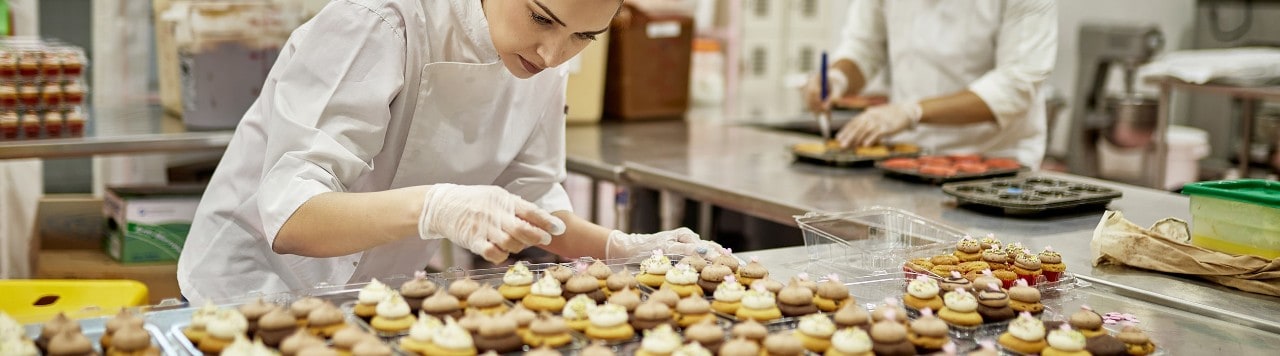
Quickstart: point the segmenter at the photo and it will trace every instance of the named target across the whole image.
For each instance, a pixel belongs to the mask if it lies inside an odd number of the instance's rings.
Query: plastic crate
[[[42,322],[60,313],[66,313],[69,317],[78,319],[106,315],[116,313],[120,308],[146,305],[148,301],[148,290],[145,284],[131,280],[0,280],[0,309],[22,323]]]
[[[1254,179],[1206,182],[1187,184],[1182,192],[1190,196],[1190,206],[1192,217],[1192,245],[1226,253],[1274,258],[1280,257],[1280,182]]]
[[[932,221],[899,209],[883,207],[872,207],[858,211],[835,213],[810,213],[795,217],[798,226],[802,229],[809,265],[825,267],[843,275],[858,276],[881,274],[899,270],[904,262],[915,257],[930,256],[946,252],[955,242],[967,235],[962,230]]]

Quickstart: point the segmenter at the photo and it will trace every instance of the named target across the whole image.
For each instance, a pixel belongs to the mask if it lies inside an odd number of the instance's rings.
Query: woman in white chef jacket
[[[859,94],[868,80],[886,69],[891,89],[891,103],[870,108],[844,126],[836,137],[844,147],[872,145],[887,138],[893,141],[913,143],[940,153],[982,153],[990,156],[1011,157],[1030,167],[1038,167],[1044,155],[1046,140],[1046,117],[1039,87],[1054,67],[1057,44],[1057,7],[1053,0],[984,0],[962,1],[934,0],[854,0],[848,10],[847,22],[828,72],[830,95],[828,102],[821,102],[819,81],[815,78],[805,89],[810,110],[829,110],[831,101],[844,95]]]
[[[178,277],[183,295],[194,302],[308,288],[320,283],[343,284],[423,269],[443,238],[497,263],[527,246],[539,245],[564,256],[629,257],[660,248],[684,254],[705,252],[707,247],[688,228],[644,235],[609,230],[574,216],[561,182],[564,177],[564,124],[566,71],[554,68],[579,52],[606,29],[622,2],[617,0],[337,0],[292,34],[267,78],[260,96],[243,118],[202,199],[179,262]]]

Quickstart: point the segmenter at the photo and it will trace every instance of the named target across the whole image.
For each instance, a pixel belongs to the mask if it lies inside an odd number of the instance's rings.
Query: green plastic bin
[[[1256,179],[1192,183],[1184,186],[1182,193],[1190,196],[1190,206],[1192,218],[1192,244],[1205,248],[1226,253],[1274,258],[1280,257],[1280,182]]]

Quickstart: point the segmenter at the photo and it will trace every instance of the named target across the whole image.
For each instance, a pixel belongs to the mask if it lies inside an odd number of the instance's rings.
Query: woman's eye
[[[532,12],[531,11],[531,16],[534,22],[535,22],[542,25],[551,25],[553,21],[550,19],[539,14]]]
[[[595,34],[590,34],[580,33],[576,35],[579,39],[581,39],[589,41],[595,41],[597,38]]]

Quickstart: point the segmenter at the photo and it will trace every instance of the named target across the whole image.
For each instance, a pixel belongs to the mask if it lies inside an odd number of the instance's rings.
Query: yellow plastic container
[[[1251,179],[1194,183],[1184,186],[1183,193],[1191,196],[1190,203],[1192,218],[1192,244],[1209,249],[1232,254],[1260,256],[1266,258],[1280,258],[1280,182]]]
[[[145,284],[131,280],[0,280],[0,309],[21,323],[34,323],[43,322],[61,312],[75,319],[95,317],[116,313],[120,308],[141,306],[148,304],[148,290]]]

